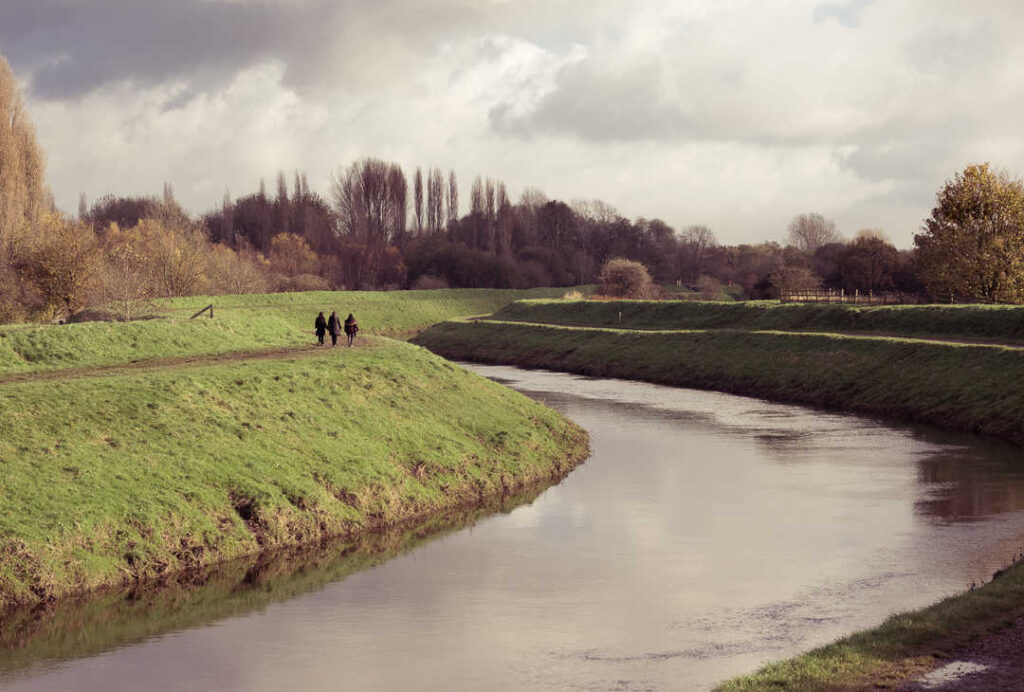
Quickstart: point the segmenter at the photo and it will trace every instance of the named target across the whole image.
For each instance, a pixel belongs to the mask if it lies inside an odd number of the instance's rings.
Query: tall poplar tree
[[[35,130],[28,118],[14,73],[4,57],[0,55],[0,259],[11,261],[24,251],[30,231],[46,210],[48,194],[44,181],[44,156],[37,143]]]

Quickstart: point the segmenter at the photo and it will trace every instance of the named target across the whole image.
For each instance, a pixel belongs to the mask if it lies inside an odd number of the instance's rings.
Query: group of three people
[[[352,313],[350,313],[343,324],[337,315],[333,310],[329,318],[325,319],[323,312],[318,313],[315,323],[315,331],[320,346],[324,344],[325,334],[329,333],[331,337],[332,346],[336,346],[338,337],[343,332],[347,335],[348,346],[352,346],[355,337],[359,330],[359,327]]]

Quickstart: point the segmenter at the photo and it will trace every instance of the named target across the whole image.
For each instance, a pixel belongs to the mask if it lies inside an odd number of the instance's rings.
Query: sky
[[[558,200],[601,198],[627,217],[660,218],[676,228],[705,223],[723,243],[783,241],[789,221],[798,214],[817,211],[834,220],[846,238],[865,228],[882,229],[899,247],[910,247],[942,184],[970,163],[989,162],[1015,176],[1024,173],[1024,138],[1019,124],[1024,95],[1024,4],[1009,0],[306,0],[1,0],[0,49],[15,69],[47,157],[49,179],[59,206],[73,214],[81,192],[91,201],[105,194],[160,194],[165,180],[188,209],[199,214],[218,206],[226,190],[236,197],[256,191],[262,177],[271,189],[278,171],[305,171],[313,189],[329,197],[331,174],[368,155],[402,163],[409,175],[417,165],[456,170],[466,206],[471,179],[478,174],[505,181],[514,200],[525,187],[537,187]]]

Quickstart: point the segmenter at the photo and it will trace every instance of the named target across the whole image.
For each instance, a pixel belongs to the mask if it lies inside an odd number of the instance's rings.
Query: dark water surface
[[[594,455],[557,487],[507,503],[494,515],[472,514],[440,522],[432,536],[425,530],[378,537],[301,562],[297,573],[271,566],[241,567],[201,588],[183,587],[158,596],[106,598],[0,628],[0,690],[350,690],[697,689],[882,621],[891,612],[926,605],[987,578],[1024,546],[1024,462],[1020,449],[956,435],[720,394],[501,367],[472,366],[473,370],[539,398],[590,430]]]

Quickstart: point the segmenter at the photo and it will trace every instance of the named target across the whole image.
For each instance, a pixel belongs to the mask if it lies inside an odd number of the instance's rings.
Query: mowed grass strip
[[[714,688],[716,692],[751,692],[769,690],[788,690],[793,692],[859,689],[893,689],[901,681],[915,678],[947,662],[945,652],[967,645],[981,637],[1010,625],[1024,612],[1024,565],[1016,564],[988,584],[921,610],[894,615],[878,627],[852,635],[789,660],[769,664],[755,673],[730,680]]]
[[[0,608],[37,601],[335,535],[346,535],[501,493],[538,480],[560,476],[586,455],[586,434],[549,409],[408,344],[383,340],[371,348],[325,350],[322,354],[295,360],[255,361],[209,367],[176,368],[144,374],[4,385],[0,390]]]
[[[126,323],[102,322],[37,326],[18,325],[0,326],[0,375],[110,365],[136,361],[288,347],[314,343],[313,322],[318,312],[336,310],[343,319],[350,311],[356,315],[363,334],[394,335],[409,334],[445,319],[492,312],[509,302],[525,296],[560,295],[565,289],[500,290],[482,289],[453,289],[429,291],[378,292],[320,292],[230,296],[202,296],[158,301],[159,317]],[[189,316],[209,303],[215,304],[214,318],[201,317],[189,321]]]
[[[416,337],[415,342],[449,358],[516,365],[722,391],[777,400],[880,415],[1024,442],[1024,353],[1021,349],[892,338],[870,338],[843,335],[723,330],[693,331],[643,331],[545,326],[492,321],[454,322],[439,324]]]
[[[492,316],[496,320],[631,329],[720,329],[861,332],[908,336],[993,340],[1011,343],[1024,343],[1024,306],[964,305],[861,306],[855,305],[781,303],[777,301],[719,302],[678,301],[519,300],[506,306]]]

